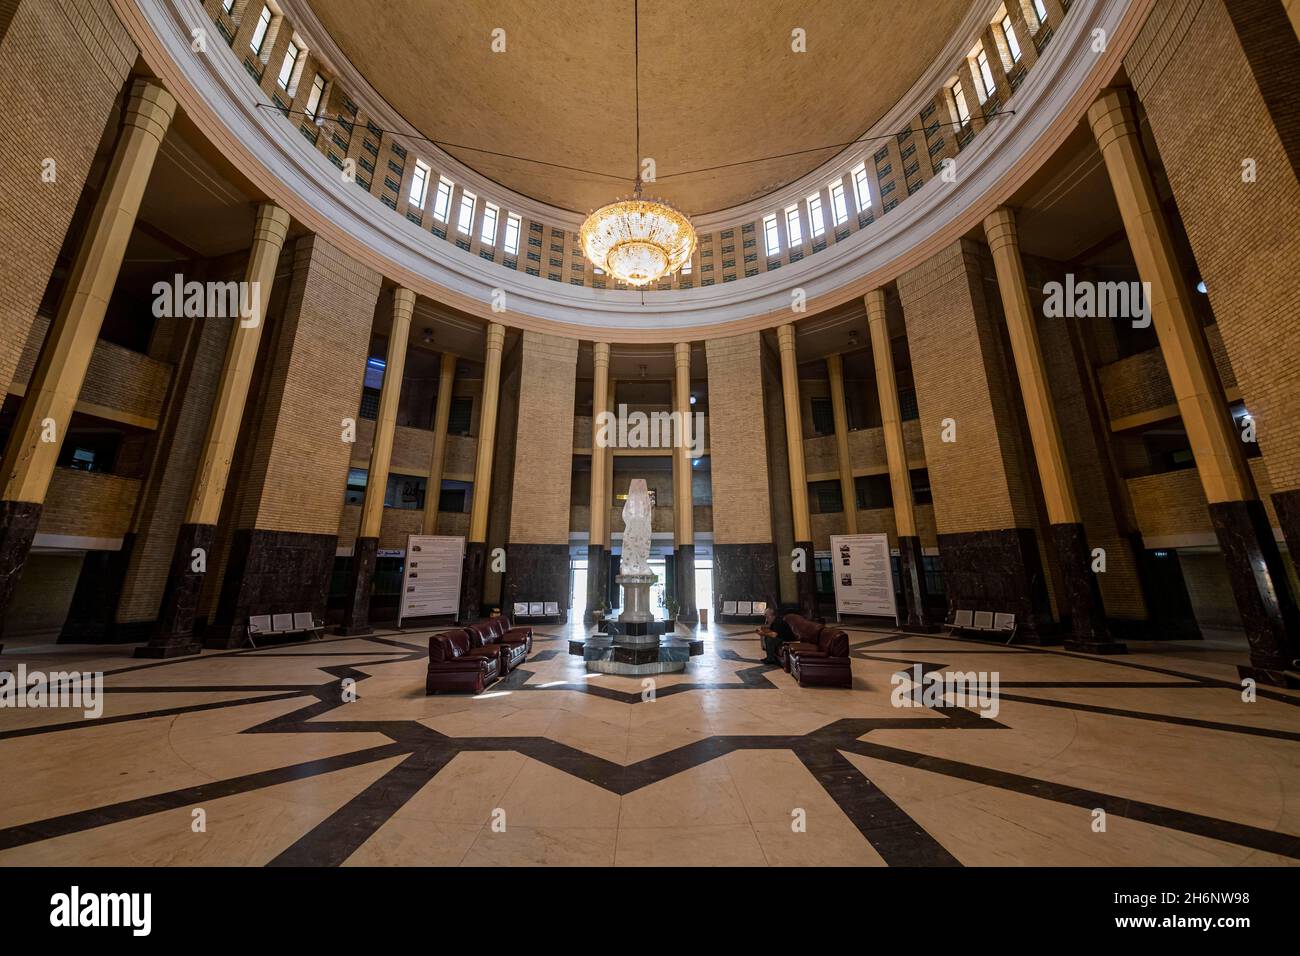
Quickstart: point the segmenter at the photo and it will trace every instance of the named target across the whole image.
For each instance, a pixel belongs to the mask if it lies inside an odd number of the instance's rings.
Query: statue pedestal
[[[658,578],[653,574],[618,575],[615,580],[623,587],[624,596],[623,607],[618,620],[606,621],[606,630],[589,638],[574,639],[569,642],[569,653],[584,658],[588,672],[639,676],[683,671],[690,657],[703,654],[703,641],[695,639],[678,637],[669,633],[670,623],[656,619],[651,609],[649,588]]]

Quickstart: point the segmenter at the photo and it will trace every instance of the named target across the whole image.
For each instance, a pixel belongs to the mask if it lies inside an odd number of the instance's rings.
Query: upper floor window
[[[775,214],[770,214],[763,219],[765,249],[769,257],[778,255],[780,251],[780,242],[777,224],[777,218]]]
[[[983,94],[981,103],[996,91],[994,76],[985,50],[981,46],[977,55],[976,61],[983,86]]]
[[[1043,0],[1033,0],[1032,4],[1039,23],[1046,23],[1048,16],[1048,11]]]
[[[957,80],[951,84],[949,88],[958,121],[963,125],[969,122],[970,118],[969,110],[966,103],[964,91],[961,81]]]
[[[786,208],[785,213],[788,241],[791,247],[798,245],[803,241],[801,224],[798,205],[794,204]]]
[[[819,237],[825,233],[825,225],[822,199],[820,193],[814,193],[807,198],[808,215],[809,219],[810,233],[813,238]]]
[[[305,108],[305,112],[310,118],[315,119],[319,117],[323,104],[323,95],[326,84],[325,78],[318,72],[314,77],[311,90]]]
[[[289,44],[279,73],[278,82],[282,89],[289,90],[301,52],[300,48],[296,42],[291,40]]]
[[[1001,28],[1012,63],[1018,63],[1021,58],[1021,50],[1011,19],[1008,15],[1003,17],[1001,24]]]
[[[844,185],[842,180],[834,183],[829,186],[832,214],[835,225],[840,225],[846,222],[848,217],[846,198]]]
[[[692,260],[688,259],[683,264],[679,272],[679,274],[684,276],[692,274]]]
[[[485,245],[495,245],[499,213],[499,209],[495,204],[488,202],[485,206],[485,211],[480,234],[480,240]]]
[[[232,13],[235,1],[236,0],[223,0],[222,6],[224,12],[228,14]]]
[[[870,189],[865,162],[859,164],[852,170],[852,178],[856,203],[859,211],[865,211],[871,207]]]
[[[519,241],[521,229],[521,217],[511,212],[507,217],[503,245],[506,254],[517,254],[519,250]]]
[[[450,180],[440,176],[434,201],[433,214],[438,220],[446,222],[449,216],[454,185]]]
[[[250,47],[254,53],[260,55],[267,35],[272,18],[272,13],[270,7],[264,5],[251,38]]]
[[[415,166],[409,193],[409,204],[418,208],[423,208],[426,199],[430,167],[421,160],[417,160]]]
[[[476,204],[476,195],[468,191],[462,191],[458,214],[457,227],[459,231],[466,234],[470,232]]]

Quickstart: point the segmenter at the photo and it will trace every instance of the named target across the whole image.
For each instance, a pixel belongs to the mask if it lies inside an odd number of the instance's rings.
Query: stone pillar
[[[216,540],[216,530],[266,316],[266,310],[290,221],[289,213],[272,203],[263,203],[258,211],[244,280],[256,291],[255,313],[240,318],[230,331],[225,359],[186,513],[179,528],[154,634],[147,645],[136,649],[136,657],[160,658],[196,653],[202,648],[194,633],[194,623],[209,560]]]
[[[882,429],[889,472],[900,560],[900,572],[904,601],[900,623],[903,630],[925,632],[938,629],[929,620],[925,606],[923,554],[917,529],[906,447],[903,435],[892,349],[887,324],[886,296],[882,288],[868,292],[865,298],[882,420]]]
[[[587,589],[587,606],[583,623],[592,623],[595,619],[595,612],[602,609],[608,598],[608,576],[605,572],[605,542],[608,536],[609,512],[609,472],[612,467],[610,451],[600,440],[602,416],[609,412],[609,373],[610,351],[609,343],[597,342],[593,344],[593,404],[589,506],[589,533]]]
[[[1020,252],[1014,214],[1003,206],[985,218],[984,227],[992,255],[1040,482],[1046,505],[1052,538],[1063,576],[1065,604],[1071,613],[1072,640],[1066,642],[1066,649],[1094,653],[1123,653],[1127,648],[1110,637],[1097,576],[1092,572],[1092,556],[1079,510],[1047,374]]]
[[[124,110],[123,128],[67,282],[63,297],[29,382],[3,455],[0,476],[0,620],[11,600],[30,550],[59,452],[82,387],[158,150],[177,106],[173,97],[154,80],[141,78],[134,82]]]
[[[1239,668],[1241,675],[1276,684],[1286,683],[1285,673],[1300,655],[1300,625],[1277,544],[1249,472],[1202,329],[1191,307],[1190,296],[1143,152],[1129,90],[1110,87],[1089,109],[1089,120],[1103,156],[1139,274],[1151,289],[1148,305],[1191,447],[1251,650],[1251,666]]]
[[[852,535],[858,533],[856,498],[856,489],[849,449],[847,412],[845,399],[842,356],[837,352],[826,358],[831,395],[837,451],[837,459],[846,533]]]
[[[673,452],[675,557],[673,564],[674,592],[679,605],[678,620],[691,626],[699,622],[695,591],[695,546],[693,504],[693,471],[691,442],[703,441],[703,434],[696,435],[690,399],[691,343],[676,343],[674,347],[674,372],[673,406],[681,425]]]
[[[502,356],[505,330],[500,324],[492,323],[487,327],[483,384],[470,517],[462,580],[460,622],[473,622],[481,617],[483,589],[487,563],[487,535],[493,462],[500,388]]]
[[[777,329],[782,375],[782,384],[794,530],[795,550],[802,550],[804,558],[803,570],[796,572],[799,612],[811,619],[816,613],[815,573],[805,464],[803,450],[803,434],[799,392],[796,338],[793,324],[784,324]]]
[[[426,535],[436,534],[441,482],[444,470],[451,401],[453,394],[457,358],[452,352],[443,352],[440,361],[440,371],[434,423],[434,441],[426,485],[426,500],[423,514],[422,533]]]
[[[415,302],[415,292],[400,287],[393,290],[393,310],[385,367],[368,468],[366,489],[361,510],[359,533],[355,541],[342,623],[338,630],[339,634],[356,635],[371,633],[369,606],[381,527],[410,328]]]

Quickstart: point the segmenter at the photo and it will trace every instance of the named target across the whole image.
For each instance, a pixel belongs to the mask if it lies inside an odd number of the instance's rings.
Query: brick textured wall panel
[[[1176,406],[1176,399],[1160,349],[1151,349],[1124,358],[1099,368],[1098,373],[1110,421],[1117,421],[1151,412]],[[1237,383],[1217,326],[1213,325],[1205,329],[1206,339],[1216,363],[1220,379],[1226,392],[1236,394]]]
[[[300,238],[293,251],[293,273],[283,317],[269,333],[275,335],[261,405],[256,408],[251,461],[236,526],[331,535],[337,533],[340,508],[352,447],[342,440],[343,419],[357,419],[363,372],[381,280],[378,273],[354,261],[317,235]]]
[[[760,335],[756,333],[706,341],[711,423],[711,474],[713,497],[714,542],[721,544],[767,543],[772,540],[766,431],[764,417],[762,346]]]
[[[891,549],[897,548],[897,534],[894,510],[890,508],[857,510],[858,534],[888,534]],[[815,551],[828,551],[830,547],[830,536],[847,534],[843,513],[812,514],[811,521]],[[926,548],[937,548],[937,541],[933,508],[929,505],[916,505],[914,511],[922,546]]]
[[[55,468],[38,529],[39,534],[65,535],[101,538],[120,538],[129,531],[135,506],[141,487],[139,480],[66,468]]]
[[[1145,111],[1243,395],[1258,425],[1259,439],[1276,491],[1300,489],[1300,389],[1300,337],[1294,328],[1300,311],[1300,181],[1222,0],[1159,0],[1124,63]],[[1263,69],[1285,71],[1272,77],[1272,85],[1287,84],[1300,97],[1300,80],[1293,57],[1278,57]],[[1242,182],[1242,162],[1255,161],[1256,182]]]
[[[512,544],[567,544],[569,535],[570,489],[573,465],[573,430],[578,340],[527,331],[522,334],[519,401],[509,539]]]
[[[95,154],[136,53],[108,0],[80,0],[71,3],[36,0],[19,4],[0,42],[0,99],[6,114],[6,133],[0,142],[0,242],[7,251],[4,297],[0,297],[0,395],[8,389],[87,178]],[[57,176],[53,183],[42,181],[42,163],[48,158],[57,162]]]

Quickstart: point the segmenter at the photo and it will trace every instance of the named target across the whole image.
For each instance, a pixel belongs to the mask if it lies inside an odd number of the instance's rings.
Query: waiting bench
[[[951,621],[947,622],[950,635],[973,634],[977,635],[986,634],[1001,636],[1005,635],[1007,646],[1013,642],[1016,631],[1016,620],[1014,614],[1001,612],[962,610],[955,610]]]
[[[323,622],[317,622],[309,611],[268,615],[260,615],[250,616],[247,627],[247,640],[253,647],[257,647],[257,638],[265,638],[304,633],[311,634],[317,639],[323,639]]]

